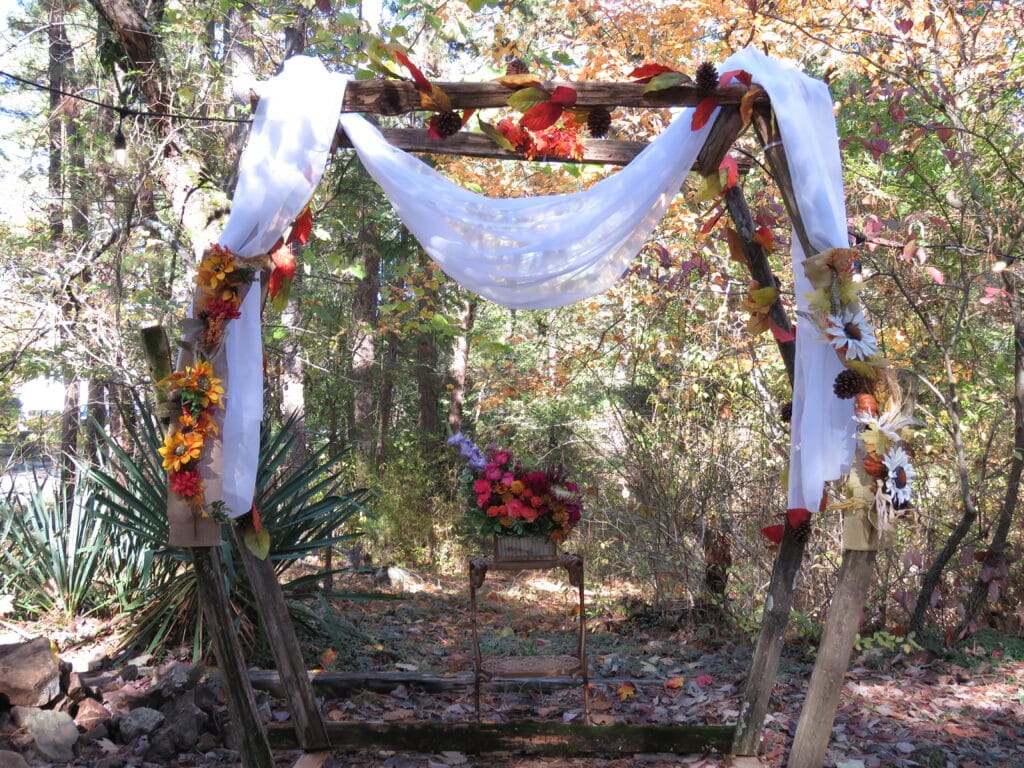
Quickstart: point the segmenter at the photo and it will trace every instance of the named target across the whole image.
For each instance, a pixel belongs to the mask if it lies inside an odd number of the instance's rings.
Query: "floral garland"
[[[916,421],[904,413],[905,403],[901,390],[879,350],[877,333],[865,317],[857,299],[861,284],[853,279],[858,253],[852,249],[833,248],[806,259],[803,264],[806,275],[815,291],[808,297],[811,318],[837,353],[845,367],[834,382],[834,392],[838,398],[854,400],[854,417],[860,426],[858,460],[849,488],[854,505],[868,510],[871,523],[881,533],[892,527],[893,521],[912,506],[912,488],[916,473],[903,443],[911,437]],[[879,397],[886,403],[885,411],[879,412]]]
[[[230,249],[214,244],[207,249],[199,266],[196,278],[197,294],[194,319],[185,323],[186,332],[181,344],[194,353],[195,362],[161,380],[158,384],[166,389],[177,414],[159,451],[171,491],[186,500],[192,508],[206,514],[203,482],[198,468],[206,439],[218,432],[216,410],[223,407],[224,389],[222,378],[216,378],[213,362],[222,344],[226,323],[239,317],[244,291],[251,283],[255,274],[255,268],[240,265]]]

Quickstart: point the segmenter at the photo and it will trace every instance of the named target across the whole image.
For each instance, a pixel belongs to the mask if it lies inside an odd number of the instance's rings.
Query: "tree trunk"
[[[994,587],[998,590],[998,582],[1006,578],[1008,564],[1005,551],[1019,497],[1022,473],[1024,469],[1024,318],[1016,278],[1011,272],[1003,272],[1003,278],[1005,289],[1012,299],[1014,330],[1014,342],[1013,447],[1005,492],[996,528],[982,562],[982,569],[966,602],[964,618],[957,630],[957,636],[962,637],[974,631],[977,618],[988,601]]]
[[[369,211],[364,209],[362,213],[362,225],[359,237],[359,248],[364,274],[357,284],[352,309],[351,375],[354,387],[350,441],[359,456],[364,457],[368,464],[372,461],[374,421],[373,404],[373,372],[376,359],[376,328],[378,308],[380,257],[375,226],[369,217]]]
[[[382,363],[378,402],[377,435],[374,460],[375,468],[380,466],[386,461],[393,422],[395,375],[395,370],[401,346],[399,339],[396,334],[390,333],[385,337],[385,346],[384,359]]]
[[[467,376],[469,356],[469,337],[474,325],[478,301],[476,294],[470,294],[463,306],[463,310],[460,315],[460,328],[462,332],[455,340],[449,372],[451,383],[450,399],[447,420],[448,428],[453,434],[462,430],[463,411],[467,384]]]

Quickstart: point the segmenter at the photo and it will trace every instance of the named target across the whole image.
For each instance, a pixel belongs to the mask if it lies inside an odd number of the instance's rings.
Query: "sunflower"
[[[214,245],[207,250],[199,266],[196,280],[199,287],[207,294],[216,294],[219,288],[227,281],[230,274],[235,271],[234,257],[230,250]]]
[[[202,399],[202,404],[204,408],[212,404],[216,405],[220,403],[224,392],[221,379],[213,377],[214,370],[212,364],[207,361],[200,361],[194,366],[186,367],[186,387],[200,395]]]
[[[164,469],[176,473],[181,471],[182,467],[197,459],[201,454],[203,446],[203,439],[201,433],[194,432],[176,432],[166,437],[163,446],[157,449],[161,456]]]
[[[884,484],[884,490],[897,508],[908,505],[911,499],[912,483],[916,476],[916,472],[911,464],[908,456],[903,448],[897,445],[889,449],[882,460],[889,472]]]
[[[834,348],[845,353],[846,358],[854,360],[867,360],[878,353],[878,343],[873,328],[868,324],[859,308],[845,308],[837,315],[829,315],[827,327],[825,331],[827,338]]]

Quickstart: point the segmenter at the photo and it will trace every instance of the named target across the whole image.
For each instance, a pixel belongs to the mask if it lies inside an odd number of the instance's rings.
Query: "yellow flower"
[[[220,404],[224,391],[221,380],[213,376],[214,370],[212,364],[206,361],[200,361],[194,366],[186,367],[186,387],[202,396],[202,407],[207,407],[211,404]]]
[[[203,445],[203,439],[201,433],[194,432],[177,432],[167,436],[163,445],[157,450],[162,458],[163,468],[168,471],[177,472],[181,471],[182,467],[199,458]]]
[[[214,245],[207,250],[202,261],[199,266],[197,277],[197,285],[206,293],[215,295],[227,280],[229,275],[236,269],[233,255],[230,250]]]

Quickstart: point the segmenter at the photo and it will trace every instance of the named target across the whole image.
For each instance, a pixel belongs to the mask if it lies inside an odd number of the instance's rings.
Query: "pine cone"
[[[837,376],[834,382],[833,389],[836,396],[841,399],[850,399],[867,390],[867,381],[859,374],[849,369],[844,369]]]
[[[454,135],[460,131],[462,126],[462,117],[457,111],[447,111],[439,113],[438,118],[437,129],[441,136],[446,138]]]
[[[507,63],[506,70],[506,75],[520,75],[529,73],[529,68],[520,58],[513,58]]]
[[[809,540],[812,530],[811,520],[809,518],[801,522],[794,532],[794,537],[797,542],[801,543],[805,543]]]
[[[601,138],[607,135],[609,129],[611,124],[611,115],[608,109],[602,106],[598,106],[590,110],[587,117],[587,122],[589,133],[596,138]]]
[[[780,408],[780,417],[784,423],[790,423],[792,418],[793,405],[791,401],[783,404]]]
[[[709,62],[702,62],[696,70],[695,82],[698,92],[701,96],[708,96],[718,87],[719,75],[714,65]]]

